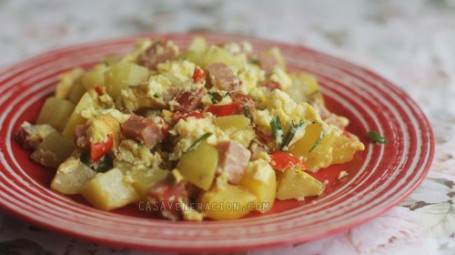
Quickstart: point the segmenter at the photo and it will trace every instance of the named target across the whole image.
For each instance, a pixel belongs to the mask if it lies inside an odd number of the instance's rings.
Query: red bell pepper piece
[[[218,105],[212,105],[208,107],[206,111],[209,112],[218,117],[220,117],[234,114],[235,113],[237,108],[237,104],[235,103],[230,103],[232,104]]]
[[[305,169],[306,167],[302,161],[296,157],[284,152],[280,151],[275,151],[269,154],[269,155],[271,159],[270,165],[276,170],[280,171],[284,171],[292,167],[297,166],[302,167],[300,168]]]
[[[109,134],[105,140],[100,142],[94,143],[90,145],[90,155],[91,163],[95,162],[106,154],[112,149],[113,145],[113,135],[111,134]]]
[[[94,88],[96,89],[95,90],[98,95],[101,96],[104,94],[104,91],[102,87],[98,86]]]
[[[197,67],[195,67],[192,78],[195,83],[202,83],[204,80],[205,82],[206,76],[204,72],[201,68]]]

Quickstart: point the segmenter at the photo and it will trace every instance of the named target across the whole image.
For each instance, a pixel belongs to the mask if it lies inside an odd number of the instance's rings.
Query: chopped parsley
[[[320,144],[325,135],[325,132],[322,132],[311,148],[310,147],[309,153],[312,153]]]
[[[111,156],[108,154],[106,154],[99,163],[95,170],[98,172],[104,173],[105,172],[113,168],[113,162]]]
[[[367,133],[366,136],[371,139],[377,144],[384,144],[388,142],[388,140],[380,134],[375,131],[371,131]]]
[[[305,126],[305,121],[302,120],[296,124],[295,125],[293,121],[291,121],[290,126],[284,137],[280,147],[281,150],[285,150],[286,147],[289,146],[290,143],[293,139],[298,129]]]
[[[257,59],[252,59],[248,62],[251,64],[258,65],[259,64],[259,60]]]
[[[250,119],[251,122],[253,120],[252,117],[250,109],[251,108],[247,105],[245,105],[244,108],[244,113],[246,117]]]
[[[197,146],[205,140],[209,138],[213,133],[209,132],[206,133],[197,139],[185,152],[185,153],[188,152]]]
[[[282,143],[283,137],[283,129],[281,123],[281,122],[278,116],[274,116],[270,122],[270,125],[272,129],[272,133],[275,140],[275,143],[278,145]]]
[[[90,164],[90,154],[86,152],[85,152],[80,155],[80,161],[87,166],[93,169],[97,172],[105,172],[113,168],[113,161],[110,155],[108,154],[105,155],[99,162],[94,164]]]
[[[210,92],[209,90],[208,94],[213,104],[217,104],[218,102],[222,101],[223,97],[223,96],[216,92]]]
[[[80,157],[80,161],[84,164],[88,166],[90,166],[90,154],[85,152],[81,154]]]

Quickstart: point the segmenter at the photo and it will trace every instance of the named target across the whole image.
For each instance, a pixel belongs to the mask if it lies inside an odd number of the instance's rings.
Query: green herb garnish
[[[223,97],[223,96],[216,92],[208,92],[208,94],[213,104],[217,104],[218,102],[222,101]]]
[[[310,149],[309,152],[309,153],[313,152],[317,147],[318,146],[319,146],[322,140],[325,135],[325,134],[323,131]]]
[[[244,108],[244,113],[246,117],[250,119],[251,122],[253,120],[252,117],[250,109],[251,108],[247,105],[245,105]]]
[[[113,168],[113,163],[112,159],[109,154],[106,154],[102,159],[98,165],[95,170],[98,172],[104,173],[105,172]]]
[[[280,144],[282,143],[283,135],[283,129],[281,123],[281,122],[278,116],[274,116],[270,122],[271,127],[272,129],[272,133],[274,137],[275,141],[275,143],[279,145]]]
[[[290,126],[283,139],[282,143],[280,147],[281,150],[285,149],[290,143],[294,137],[298,129],[304,126],[305,125],[305,121],[302,120],[296,124],[295,125],[293,121],[291,121]]]
[[[371,131],[367,133],[366,136],[374,141],[375,143],[380,144],[384,144],[388,142],[388,140],[384,137],[375,131]]]
[[[259,60],[257,59],[252,59],[248,62],[251,64],[258,65],[259,64]]]
[[[160,96],[160,94],[158,93],[154,93],[153,96],[155,98],[159,98]]]
[[[80,157],[80,161],[84,164],[88,166],[90,166],[90,154],[85,152],[81,154]]]
[[[205,140],[209,138],[213,133],[209,132],[206,133],[197,139],[185,152],[185,153],[188,152],[197,146]]]

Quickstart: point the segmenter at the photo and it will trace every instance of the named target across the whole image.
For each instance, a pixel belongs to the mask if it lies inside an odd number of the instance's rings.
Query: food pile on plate
[[[355,135],[344,130],[349,120],[330,112],[324,106],[323,98],[316,79],[308,73],[288,73],[284,59],[278,48],[256,53],[248,42],[209,45],[204,38],[195,38],[186,50],[182,51],[170,40],[141,40],[133,51],[122,57],[109,56],[102,62],[87,70],[76,68],[62,75],[53,96],[46,100],[35,124],[23,123],[16,135],[22,146],[33,151],[31,158],[44,166],[56,169],[51,185],[52,189],[66,195],[80,194],[94,207],[104,210],[112,210],[136,203],[139,210],[145,210],[165,219],[199,221],[205,219],[224,220],[240,218],[252,211],[264,213],[271,209],[275,200],[298,199],[321,195],[325,185],[311,175],[322,168],[352,160],[356,151],[363,150],[364,146]]]

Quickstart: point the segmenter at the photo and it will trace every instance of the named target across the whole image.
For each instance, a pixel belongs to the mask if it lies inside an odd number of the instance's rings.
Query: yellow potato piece
[[[89,167],[84,164],[78,159],[71,157],[61,164],[58,169],[51,183],[51,188],[63,194],[78,194],[82,186],[96,175],[96,172]]]
[[[116,147],[119,141],[120,133],[120,125],[116,119],[110,115],[106,114],[98,116],[90,121],[90,126],[88,130],[89,137],[91,142],[96,143],[105,140],[109,135],[113,135],[114,147]]]
[[[144,199],[146,197],[148,189],[154,184],[159,181],[165,178],[169,175],[169,171],[154,169],[140,168],[136,168],[129,172],[129,176],[131,177],[133,186],[136,190],[140,197]]]
[[[38,147],[31,155],[31,158],[37,162],[45,166],[56,168],[70,156],[73,152],[75,148],[72,142],[67,138],[63,136],[57,132],[53,132],[46,136],[43,141]]]
[[[314,196],[319,195],[323,192],[325,188],[324,184],[320,182],[307,173],[299,169],[295,168],[291,168],[282,173],[278,175],[278,186],[276,196],[277,199],[282,200],[293,199],[302,200],[306,197]]]
[[[244,129],[250,126],[251,120],[246,117],[243,115],[231,115],[227,116],[219,117],[214,120],[214,124],[219,127],[225,132],[227,133],[231,133],[235,131]]]
[[[73,103],[67,100],[53,97],[47,99],[42,107],[39,115],[37,120],[37,124],[48,124],[55,128],[59,131],[62,131],[71,115],[75,107]]]
[[[332,148],[332,164],[336,164],[345,163],[351,161],[357,151],[364,151],[364,144],[359,141],[358,137],[351,135],[348,137],[344,135],[340,135],[335,138]]]
[[[232,115],[228,116],[225,116],[214,119],[214,124],[218,127],[222,129],[224,133],[225,133],[233,140],[238,142],[246,147],[248,147],[250,143],[255,137],[255,133],[251,125],[251,120],[243,115]]]
[[[213,182],[218,163],[218,152],[216,148],[212,145],[204,143],[183,155],[177,165],[177,168],[183,177],[189,182],[195,185],[204,190],[208,190]]]
[[[104,78],[104,73],[109,69],[104,65],[97,65],[97,66],[83,74],[82,77],[82,85],[86,88],[84,89],[88,90],[92,89],[98,86],[104,87],[105,83]]]
[[[124,175],[120,169],[114,168],[105,173],[99,173],[82,187],[80,191],[81,195],[96,208],[104,210],[111,210],[119,208],[138,200],[139,196],[131,184],[124,179]]]
[[[200,206],[204,215],[209,218],[217,220],[230,220],[239,218],[247,214],[254,208],[254,204],[257,200],[256,196],[243,187],[231,185],[227,185],[222,188],[224,189],[216,188],[210,191],[204,192],[200,200]]]
[[[96,101],[91,97],[90,93],[87,92],[82,96],[71,115],[62,132],[63,135],[68,138],[72,139],[74,134],[74,128],[78,125],[85,124],[87,120],[81,115],[82,111],[86,110],[87,109],[97,109],[98,105]]]
[[[83,84],[77,83],[73,85],[70,92],[68,96],[68,101],[69,99],[72,103],[77,104],[83,95],[86,91],[86,89],[81,85]]]
[[[81,77],[84,72],[84,70],[80,68],[75,68],[59,76],[59,82],[56,87],[55,96],[57,98],[63,99],[67,98],[75,84],[78,83]]]
[[[244,187],[257,196],[257,201],[254,209],[262,213],[263,213],[271,209],[275,200],[277,183],[276,182],[276,176],[275,172],[272,168],[266,161],[262,160],[258,160],[250,162],[246,171],[243,175],[240,181],[239,185]]]
[[[104,76],[106,87],[107,85],[107,91],[111,96],[114,100],[121,94],[121,90],[126,88],[131,85],[137,85],[147,80],[150,71],[146,68],[132,63],[120,62],[112,66],[110,70],[106,71]]]
[[[333,128],[323,128],[323,123],[314,123],[307,126],[305,130],[305,135],[298,141],[290,147],[289,152],[297,157],[302,157],[305,164],[309,170],[315,172],[321,168],[329,166],[332,160],[332,149],[331,147],[334,141],[335,136]]]

